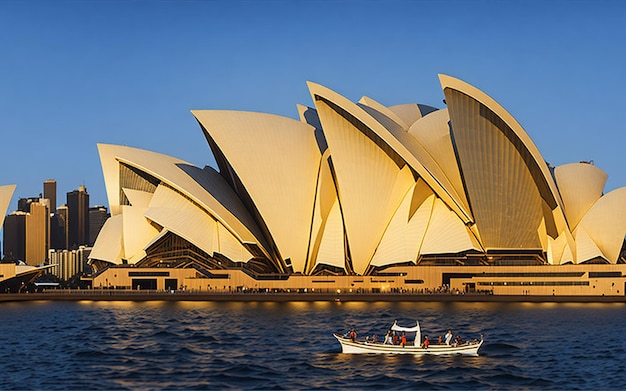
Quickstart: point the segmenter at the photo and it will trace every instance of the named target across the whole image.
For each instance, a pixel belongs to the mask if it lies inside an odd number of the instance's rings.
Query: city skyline
[[[30,265],[35,266],[50,260],[48,256],[60,250],[65,251],[92,246],[102,226],[109,216],[107,207],[98,205],[94,206],[89,206],[89,194],[84,186],[80,185],[77,189],[66,193],[65,202],[57,206],[51,206],[57,203],[56,180],[48,179],[43,182],[44,192],[37,197],[19,198],[17,202],[17,209],[8,212],[1,230],[2,236],[2,259],[6,258],[23,261]],[[13,185],[4,185],[2,203],[7,202],[14,189]],[[3,204],[0,208],[3,212],[6,204]]]
[[[186,159],[198,166],[217,166],[190,111],[196,109],[250,110],[298,118],[295,103],[312,106],[305,81],[321,83],[356,101],[365,93],[385,105],[421,103],[444,109],[443,97],[436,85],[436,73],[445,73],[481,87],[516,117],[552,165],[591,160],[609,175],[606,192],[626,185],[621,152],[622,126],[613,122],[613,113],[621,111],[621,91],[626,85],[621,44],[626,35],[626,6],[618,2],[566,1],[522,3],[508,2],[393,2],[389,3],[363,2],[356,8],[352,2],[182,2],[79,2],[40,2],[4,2],[0,3],[0,43],[5,55],[0,76],[0,123],[4,147],[0,162],[5,169],[0,184],[17,184],[9,209],[14,211],[18,199],[42,194],[41,182],[54,177],[61,194],[82,185],[88,187],[93,205],[108,205],[96,146],[98,142],[126,145]],[[271,100],[263,94],[272,90]]]
[[[48,261],[48,249],[53,252],[73,250],[83,246],[91,247],[103,224],[109,216],[108,207],[101,205],[90,205],[87,189],[82,185],[71,191],[66,193],[65,198],[57,198],[56,179],[47,179],[42,182],[43,192],[29,197],[21,197],[16,199],[16,209],[7,208],[3,219],[0,223],[0,253],[3,259],[8,256],[15,259],[38,265],[42,259]],[[13,193],[15,185],[3,185],[3,202],[8,202],[15,198]],[[49,213],[42,215],[44,209]],[[35,210],[31,209],[34,204]]]

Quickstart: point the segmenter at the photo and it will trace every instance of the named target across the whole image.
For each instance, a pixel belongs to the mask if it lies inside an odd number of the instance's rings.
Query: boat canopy
[[[392,327],[391,326],[391,330],[395,331],[404,332],[408,332],[415,333],[414,344],[416,346],[420,346],[421,344],[421,332],[420,328],[419,321],[416,321],[416,325],[413,327],[408,328],[406,327],[402,327],[397,325],[397,321],[394,321],[394,323]]]
[[[397,325],[397,321],[394,321],[394,323],[392,327],[391,326],[391,330],[396,331],[398,331],[403,332],[401,331],[408,332],[414,332],[416,333],[420,331],[419,321],[416,321],[416,326],[412,327],[402,327]]]

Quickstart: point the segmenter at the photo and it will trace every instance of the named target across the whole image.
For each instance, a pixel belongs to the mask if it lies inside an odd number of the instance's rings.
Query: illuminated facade
[[[460,80],[439,75],[447,107],[440,110],[416,103],[387,107],[366,96],[355,103],[319,84],[307,83],[315,107],[298,106],[299,120],[264,113],[212,110],[192,110],[213,153],[219,170],[208,167],[201,169],[179,159],[139,149],[104,144],[98,145],[111,213],[95,243],[89,260],[96,269],[126,264],[144,267],[195,268],[200,279],[225,269],[237,270],[247,275],[356,276],[376,275],[391,268],[460,266],[467,267],[542,267],[546,265],[624,264],[623,248],[626,231],[626,187],[603,194],[607,175],[601,169],[585,162],[553,167],[547,164],[524,129],[504,108],[480,90]]]

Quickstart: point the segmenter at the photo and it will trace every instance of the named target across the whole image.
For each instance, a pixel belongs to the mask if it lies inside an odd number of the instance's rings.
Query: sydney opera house
[[[238,290],[246,289],[403,291],[424,292],[442,288],[464,292],[487,291],[497,294],[626,295],[625,237],[626,233],[626,187],[604,193],[607,174],[590,162],[578,162],[555,167],[547,163],[525,130],[501,105],[480,90],[454,77],[439,75],[447,108],[441,109],[414,103],[386,106],[367,96],[355,103],[320,84],[307,83],[315,107],[298,105],[299,120],[265,113],[218,110],[193,110],[219,169],[197,167],[183,160],[136,148],[102,144],[98,146],[111,213],[94,246],[89,259],[94,268],[93,287],[148,289]]]

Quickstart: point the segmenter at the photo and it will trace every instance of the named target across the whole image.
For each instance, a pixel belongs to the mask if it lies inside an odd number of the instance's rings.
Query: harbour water
[[[0,304],[0,389],[130,389],[528,389],[626,389],[626,340],[622,335],[626,321],[625,304],[436,303],[337,303],[331,302],[253,303],[173,302],[69,302],[38,301]],[[401,325],[412,326],[418,318],[424,334],[434,339],[450,328],[467,339],[484,335],[485,342],[478,357],[442,356],[345,355],[331,333],[354,327],[361,337],[376,333],[380,338],[396,318]]]

